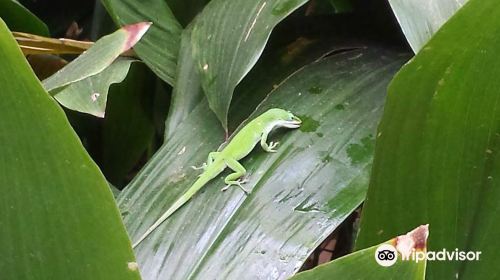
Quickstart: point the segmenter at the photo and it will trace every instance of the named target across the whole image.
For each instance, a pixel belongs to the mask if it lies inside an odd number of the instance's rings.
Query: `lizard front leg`
[[[267,144],[267,139],[269,132],[270,131],[264,131],[262,134],[260,144],[263,149],[268,152],[274,152],[278,151],[274,149],[280,143],[276,142],[269,142],[271,143]]]
[[[222,187],[221,191],[226,191],[230,186],[234,185],[238,186],[247,194],[249,194],[249,191],[245,189],[242,185],[246,181],[244,180],[238,180],[246,174],[246,170],[239,162],[234,159],[224,159],[225,162],[227,166],[235,172],[228,175],[224,180],[227,185],[223,188]]]
[[[195,170],[199,170],[201,169],[206,170],[208,166],[210,166],[216,158],[220,153],[221,152],[210,152],[208,155],[207,161],[200,166],[200,167],[193,166],[191,167]]]

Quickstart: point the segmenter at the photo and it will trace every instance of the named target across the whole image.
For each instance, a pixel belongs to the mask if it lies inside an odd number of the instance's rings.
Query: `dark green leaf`
[[[429,223],[432,230],[429,241],[430,250],[437,251],[445,248],[449,250],[482,251],[479,261],[441,261],[429,262],[427,279],[496,279],[500,277],[500,272],[496,268],[498,259],[500,227],[497,221],[500,214],[500,113],[499,93],[500,83],[499,30],[500,8],[497,1],[471,0],[450,19],[410,63],[404,67],[391,84],[385,113],[379,129],[374,166],[366,205],[363,211],[361,230],[357,243],[358,248],[370,246],[419,224]]]

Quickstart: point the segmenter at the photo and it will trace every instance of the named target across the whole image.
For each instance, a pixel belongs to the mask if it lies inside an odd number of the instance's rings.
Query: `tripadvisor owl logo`
[[[389,244],[382,244],[376,249],[375,254],[375,259],[378,264],[382,266],[387,267],[394,265],[396,263],[398,256],[396,248]]]

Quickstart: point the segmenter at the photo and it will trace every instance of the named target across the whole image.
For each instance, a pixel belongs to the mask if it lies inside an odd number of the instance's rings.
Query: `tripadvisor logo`
[[[378,264],[385,267],[391,266],[395,264],[397,260],[398,256],[398,254],[396,248],[391,245],[387,244],[382,244],[376,249],[375,254],[375,259]]]
[[[417,263],[427,260],[428,261],[479,261],[480,259],[481,251],[462,251],[457,248],[452,251],[448,251],[447,249],[443,249],[439,251],[424,251],[412,249],[408,254],[401,254],[401,261],[413,261]],[[389,244],[382,244],[376,249],[375,254],[375,259],[378,264],[382,266],[387,267],[391,266],[395,264],[398,258],[398,253],[397,249],[393,246]]]

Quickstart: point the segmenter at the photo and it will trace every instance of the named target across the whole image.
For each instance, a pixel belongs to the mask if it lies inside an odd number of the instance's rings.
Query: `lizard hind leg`
[[[247,194],[251,193],[241,185],[245,183],[248,181],[239,179],[246,175],[246,169],[237,161],[233,159],[226,159],[224,160],[227,166],[235,172],[230,174],[226,177],[224,181],[227,185],[223,188],[222,187],[221,191],[225,191],[230,187],[234,185],[239,187]]]

